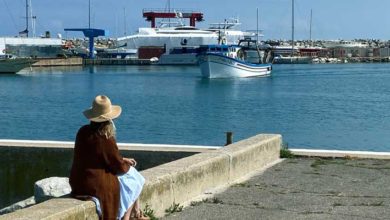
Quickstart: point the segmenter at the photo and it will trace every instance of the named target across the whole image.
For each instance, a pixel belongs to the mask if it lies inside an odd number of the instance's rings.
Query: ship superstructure
[[[161,10],[149,10],[145,9],[143,13],[146,20],[151,21],[151,27],[147,27],[139,28],[138,33],[128,36],[121,37],[117,39],[117,46],[129,49],[139,49],[143,47],[163,47],[166,53],[175,48],[182,47],[199,47],[200,45],[217,44],[237,44],[247,33],[235,29],[240,23],[236,20],[232,22],[228,21],[221,23],[215,23],[208,29],[200,29],[195,27],[196,21],[203,21],[203,15],[201,12],[180,10],[174,10],[170,12],[165,12]],[[178,22],[161,22],[160,26],[156,27],[156,18],[161,18],[165,19],[170,18],[175,18]],[[184,25],[182,21],[183,18],[190,18],[190,25]]]

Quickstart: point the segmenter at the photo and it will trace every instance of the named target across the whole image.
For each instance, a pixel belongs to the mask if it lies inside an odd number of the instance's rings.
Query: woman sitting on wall
[[[140,208],[138,198],[141,192],[145,180],[135,168],[136,164],[135,160],[131,158],[123,158],[120,154],[117,146],[115,137],[116,129],[112,120],[118,117],[121,113],[121,106],[112,105],[110,100],[107,96],[99,95],[94,100],[91,108],[83,112],[86,118],[90,120],[90,124],[81,127],[77,134],[74,152],[74,157],[69,180],[72,190],[72,195],[77,198],[89,197],[96,203],[98,212],[101,219],[122,219],[129,220],[131,215],[133,219],[150,219],[142,215]]]

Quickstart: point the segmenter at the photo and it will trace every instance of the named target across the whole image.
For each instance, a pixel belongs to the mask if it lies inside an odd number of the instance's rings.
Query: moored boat
[[[257,64],[251,63],[244,61],[243,57],[245,52],[239,46],[217,45],[208,45],[206,46],[201,46],[201,50],[208,52],[201,52],[198,56],[198,61],[200,66],[202,77],[209,78],[223,78],[246,77],[257,77],[270,76],[272,68],[272,64]]]
[[[274,56],[273,63],[276,64],[307,64],[312,63],[312,58],[307,56],[276,56],[275,58]]]
[[[32,65],[35,61],[29,58],[15,58],[11,59],[0,59],[0,74],[9,73],[14,73],[18,72],[23,69]]]

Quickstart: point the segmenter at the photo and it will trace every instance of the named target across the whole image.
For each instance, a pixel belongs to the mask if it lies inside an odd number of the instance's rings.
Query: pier
[[[42,67],[59,66],[76,66],[84,64],[82,58],[78,57],[72,57],[70,58],[46,58],[38,59],[38,61],[36,63],[32,64],[32,67]]]
[[[205,219],[263,219],[274,220],[287,219],[291,220],[314,219],[343,219],[347,220],[360,219],[388,219],[390,215],[389,207],[390,199],[387,195],[390,193],[388,185],[390,178],[388,168],[390,164],[389,160],[345,158],[296,157],[287,159],[243,182],[232,186],[222,193],[213,194],[211,198],[195,201],[188,207],[179,212],[170,212],[162,220],[177,220],[184,219],[188,220]]]
[[[153,63],[150,59],[123,59],[105,58],[99,58],[97,59],[84,59],[83,62],[84,65],[149,65]]]

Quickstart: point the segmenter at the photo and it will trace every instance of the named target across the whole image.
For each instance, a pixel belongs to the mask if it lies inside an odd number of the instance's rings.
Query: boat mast
[[[291,58],[291,60],[294,54],[294,0],[292,0],[292,45]]]
[[[32,32],[33,36],[31,37],[36,37],[36,19],[37,17],[33,15],[33,11],[32,4],[31,0],[29,0],[30,10],[30,14],[31,24]]]
[[[90,0],[89,1],[88,7],[89,5],[88,10],[88,27],[90,30],[91,26],[90,23],[91,25],[91,4]]]
[[[261,61],[261,57],[258,44],[259,44],[259,8],[257,8],[257,17],[256,22],[257,20],[256,31],[256,48],[259,60],[259,63],[263,63]]]
[[[168,11],[170,14],[170,0],[168,0]],[[171,26],[170,19],[169,17],[168,20],[169,28]]]
[[[29,22],[29,7],[28,0],[26,0],[26,36],[28,37]]]
[[[256,22],[257,20],[256,31],[256,37],[257,35],[256,41],[257,39],[256,44],[257,44],[259,40],[259,8],[257,8],[257,17]]]
[[[124,6],[124,36],[128,35],[127,34],[127,30],[126,32],[127,29],[126,18],[126,9]]]
[[[310,19],[310,42],[311,46],[313,46],[312,39],[312,10],[311,8]]]

